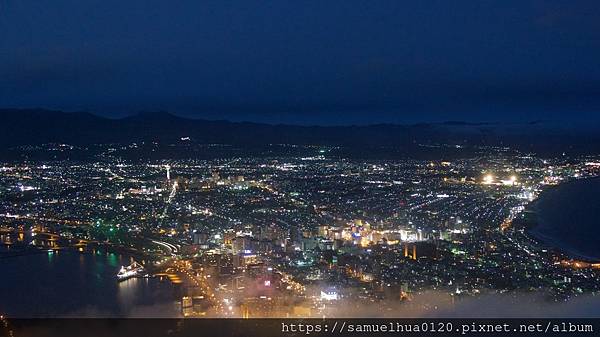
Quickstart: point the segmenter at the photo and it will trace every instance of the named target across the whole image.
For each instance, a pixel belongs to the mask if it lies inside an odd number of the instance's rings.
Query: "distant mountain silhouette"
[[[188,119],[164,112],[145,112],[119,119],[104,118],[88,113],[71,113],[39,109],[0,109],[0,148],[47,143],[66,143],[74,145],[85,145],[101,143],[162,142],[179,142],[184,137],[189,137],[193,143],[211,144],[215,143],[242,146],[260,146],[270,144],[291,144],[343,146],[360,148],[413,146],[417,144],[435,144],[512,146],[527,150],[546,152],[570,151],[597,152],[600,148],[600,133],[593,129],[570,129],[559,124],[546,121],[538,121],[522,124],[472,123],[457,121],[408,125],[381,124],[365,126],[317,126],[275,125],[255,123]]]

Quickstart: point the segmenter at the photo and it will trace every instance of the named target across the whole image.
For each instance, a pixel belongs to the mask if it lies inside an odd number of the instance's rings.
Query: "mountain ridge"
[[[330,126],[317,126],[273,124],[185,118],[165,111],[148,111],[120,118],[106,118],[86,112],[65,112],[58,110],[34,109],[0,109],[0,115],[4,121],[0,126],[0,147],[6,147],[47,143],[70,143],[74,145],[85,145],[99,143],[166,142],[176,142],[187,136],[196,143],[217,143],[247,146],[275,144],[322,145],[359,147],[398,147],[416,144],[456,144],[478,146],[512,146],[525,150],[537,151],[543,149],[557,151],[579,147],[587,150],[600,148],[600,133],[594,131],[571,130],[562,125],[540,120],[522,124],[504,124],[493,122],[448,121],[439,123],[394,124],[384,123],[368,125]]]

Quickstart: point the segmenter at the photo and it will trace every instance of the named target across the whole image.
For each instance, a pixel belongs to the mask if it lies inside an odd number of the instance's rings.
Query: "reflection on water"
[[[71,251],[57,251],[41,254],[34,254],[0,259],[1,276],[0,281],[0,313],[15,317],[54,317],[58,316],[115,317],[141,316],[146,317],[172,317],[178,315],[174,289],[170,283],[162,282],[158,279],[134,279],[118,282],[115,277],[121,265],[128,265],[132,262],[130,257],[100,251],[84,254]]]

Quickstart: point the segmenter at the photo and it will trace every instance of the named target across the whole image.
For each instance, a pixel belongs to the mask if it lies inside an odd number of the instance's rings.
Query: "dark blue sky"
[[[514,122],[545,119],[600,122],[600,1],[511,1],[333,1],[69,0],[38,1],[28,0],[0,0],[0,107],[42,107],[72,111],[84,110],[108,116],[122,116],[144,110],[167,110],[178,114],[203,118],[298,123],[334,124],[457,120]]]

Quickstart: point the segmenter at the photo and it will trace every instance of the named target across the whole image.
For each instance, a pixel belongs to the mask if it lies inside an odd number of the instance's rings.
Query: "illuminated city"
[[[132,278],[156,278],[171,285],[180,316],[253,318],[268,317],[328,317],[339,315],[339,307],[358,312],[364,303],[379,303],[382,317],[399,303],[411,307],[411,298],[433,290],[455,301],[488,293],[523,291],[542,293],[554,302],[600,291],[600,264],[574,259],[535,240],[526,230],[530,223],[528,207],[543,190],[563,182],[594,177],[600,173],[600,157],[582,156],[576,159],[545,159],[507,148],[481,147],[474,158],[450,160],[356,160],[336,157],[334,148],[311,146],[303,149],[309,156],[247,157],[207,160],[126,161],[110,154],[114,149],[106,148],[97,161],[32,161],[2,164],[0,186],[3,192],[1,238],[8,255],[43,253],[49,256],[75,250],[80,254],[120,254],[129,256],[113,282],[128,282]]]
[[[175,337],[426,336],[594,336],[600,331],[600,6],[599,0],[409,1],[277,1],[133,0],[71,1],[0,0],[0,337]]]

